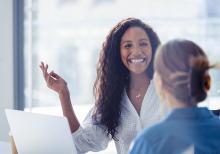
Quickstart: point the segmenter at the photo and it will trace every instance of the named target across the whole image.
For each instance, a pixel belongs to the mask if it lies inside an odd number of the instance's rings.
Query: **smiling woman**
[[[162,116],[160,108],[159,98],[155,92],[154,85],[151,81],[153,74],[153,66],[152,68],[153,59],[156,49],[160,43],[160,41],[157,35],[150,26],[147,25],[140,20],[135,18],[128,18],[121,21],[115,26],[112,29],[107,36],[103,44],[100,55],[97,68],[97,77],[94,85],[95,105],[90,111],[87,116],[84,123],[81,126],[71,105],[70,94],[66,81],[60,76],[52,71],[48,73],[48,65],[42,62],[40,67],[48,87],[58,93],[63,111],[64,116],[66,116],[68,120],[78,152],[83,153],[90,151],[100,151],[106,148],[112,138],[115,142],[117,152],[121,154],[127,154],[131,142],[137,134],[139,132],[144,128],[156,123]]]
[[[140,115],[141,104],[150,82],[149,81],[149,76],[146,76],[146,72],[145,72],[148,68],[152,59],[152,49],[149,37],[146,31],[142,28],[138,26],[136,28],[135,26],[130,28],[126,31],[122,37],[121,41],[120,48],[121,59],[125,67],[129,70],[130,74],[130,78],[131,84],[127,88],[126,90],[128,94],[128,96],[136,110]],[[139,82],[139,84],[135,84],[133,81]]]

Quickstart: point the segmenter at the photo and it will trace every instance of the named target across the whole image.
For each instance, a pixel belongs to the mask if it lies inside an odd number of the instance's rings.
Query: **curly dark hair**
[[[122,100],[124,89],[129,87],[129,81],[130,79],[129,74],[129,70],[123,65],[120,54],[120,47],[121,39],[123,35],[129,28],[134,27],[139,27],[143,29],[149,37],[152,48],[152,59],[154,58],[155,52],[157,48],[160,43],[160,41],[157,35],[150,26],[147,25],[140,20],[135,18],[128,18],[119,22],[110,32],[107,36],[102,46],[102,50],[101,50],[99,59],[97,67],[97,77],[93,89],[94,94],[96,103],[96,109],[93,115],[93,119],[96,124],[104,126],[107,132],[107,136],[111,136],[115,140],[117,140],[115,136],[117,132],[117,127],[120,125]],[[153,69],[153,60],[151,61],[146,72],[149,78],[152,79],[154,70]]]

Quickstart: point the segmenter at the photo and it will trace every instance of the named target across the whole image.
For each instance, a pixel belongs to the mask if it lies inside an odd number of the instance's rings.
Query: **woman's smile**
[[[129,64],[141,64],[145,62],[146,60],[145,56],[144,58],[129,58],[128,61]]]

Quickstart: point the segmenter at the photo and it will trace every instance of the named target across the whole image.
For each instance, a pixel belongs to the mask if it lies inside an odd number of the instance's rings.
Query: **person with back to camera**
[[[135,18],[128,18],[120,22],[111,30],[103,44],[97,67],[97,77],[94,86],[95,105],[89,112],[82,125],[78,121],[71,104],[70,96],[67,84],[60,76],[53,72],[48,73],[48,65],[46,65],[42,62],[40,66],[48,87],[57,92],[59,95],[64,116],[67,117],[78,153],[84,153],[90,151],[100,151],[106,148],[111,139],[115,140],[116,149],[118,154],[127,154],[131,142],[139,131],[140,132],[144,127],[147,127],[160,120],[161,114],[161,109],[166,108],[167,107],[160,107],[159,98],[156,94],[153,82],[151,82],[153,75],[153,61],[156,49],[160,43],[160,41],[157,35],[150,26],[147,25],[140,20]]]
[[[193,42],[188,40],[180,40],[176,39],[168,42],[160,47],[159,48],[156,55],[154,65],[155,70],[154,79],[157,91],[161,97],[172,109],[168,116],[159,123],[144,130],[141,134],[137,136],[131,149],[129,154],[177,154],[184,153],[211,154],[220,154],[220,119],[216,116],[206,107],[197,107],[198,103],[205,100],[207,93],[210,88],[210,77],[208,72],[210,68],[215,67],[210,65],[206,55],[200,47]]]

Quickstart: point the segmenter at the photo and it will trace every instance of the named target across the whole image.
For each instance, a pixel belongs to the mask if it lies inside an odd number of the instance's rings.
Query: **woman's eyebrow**
[[[122,40],[121,43],[121,45],[125,43],[132,43],[132,41],[130,40]],[[141,38],[141,39],[138,40],[141,41],[146,41],[150,42],[149,39],[145,38]]]
[[[148,41],[149,43],[149,39],[145,38],[143,38],[138,41]]]
[[[133,41],[129,40],[127,40],[123,41],[122,39],[121,44],[127,43],[131,43]]]

